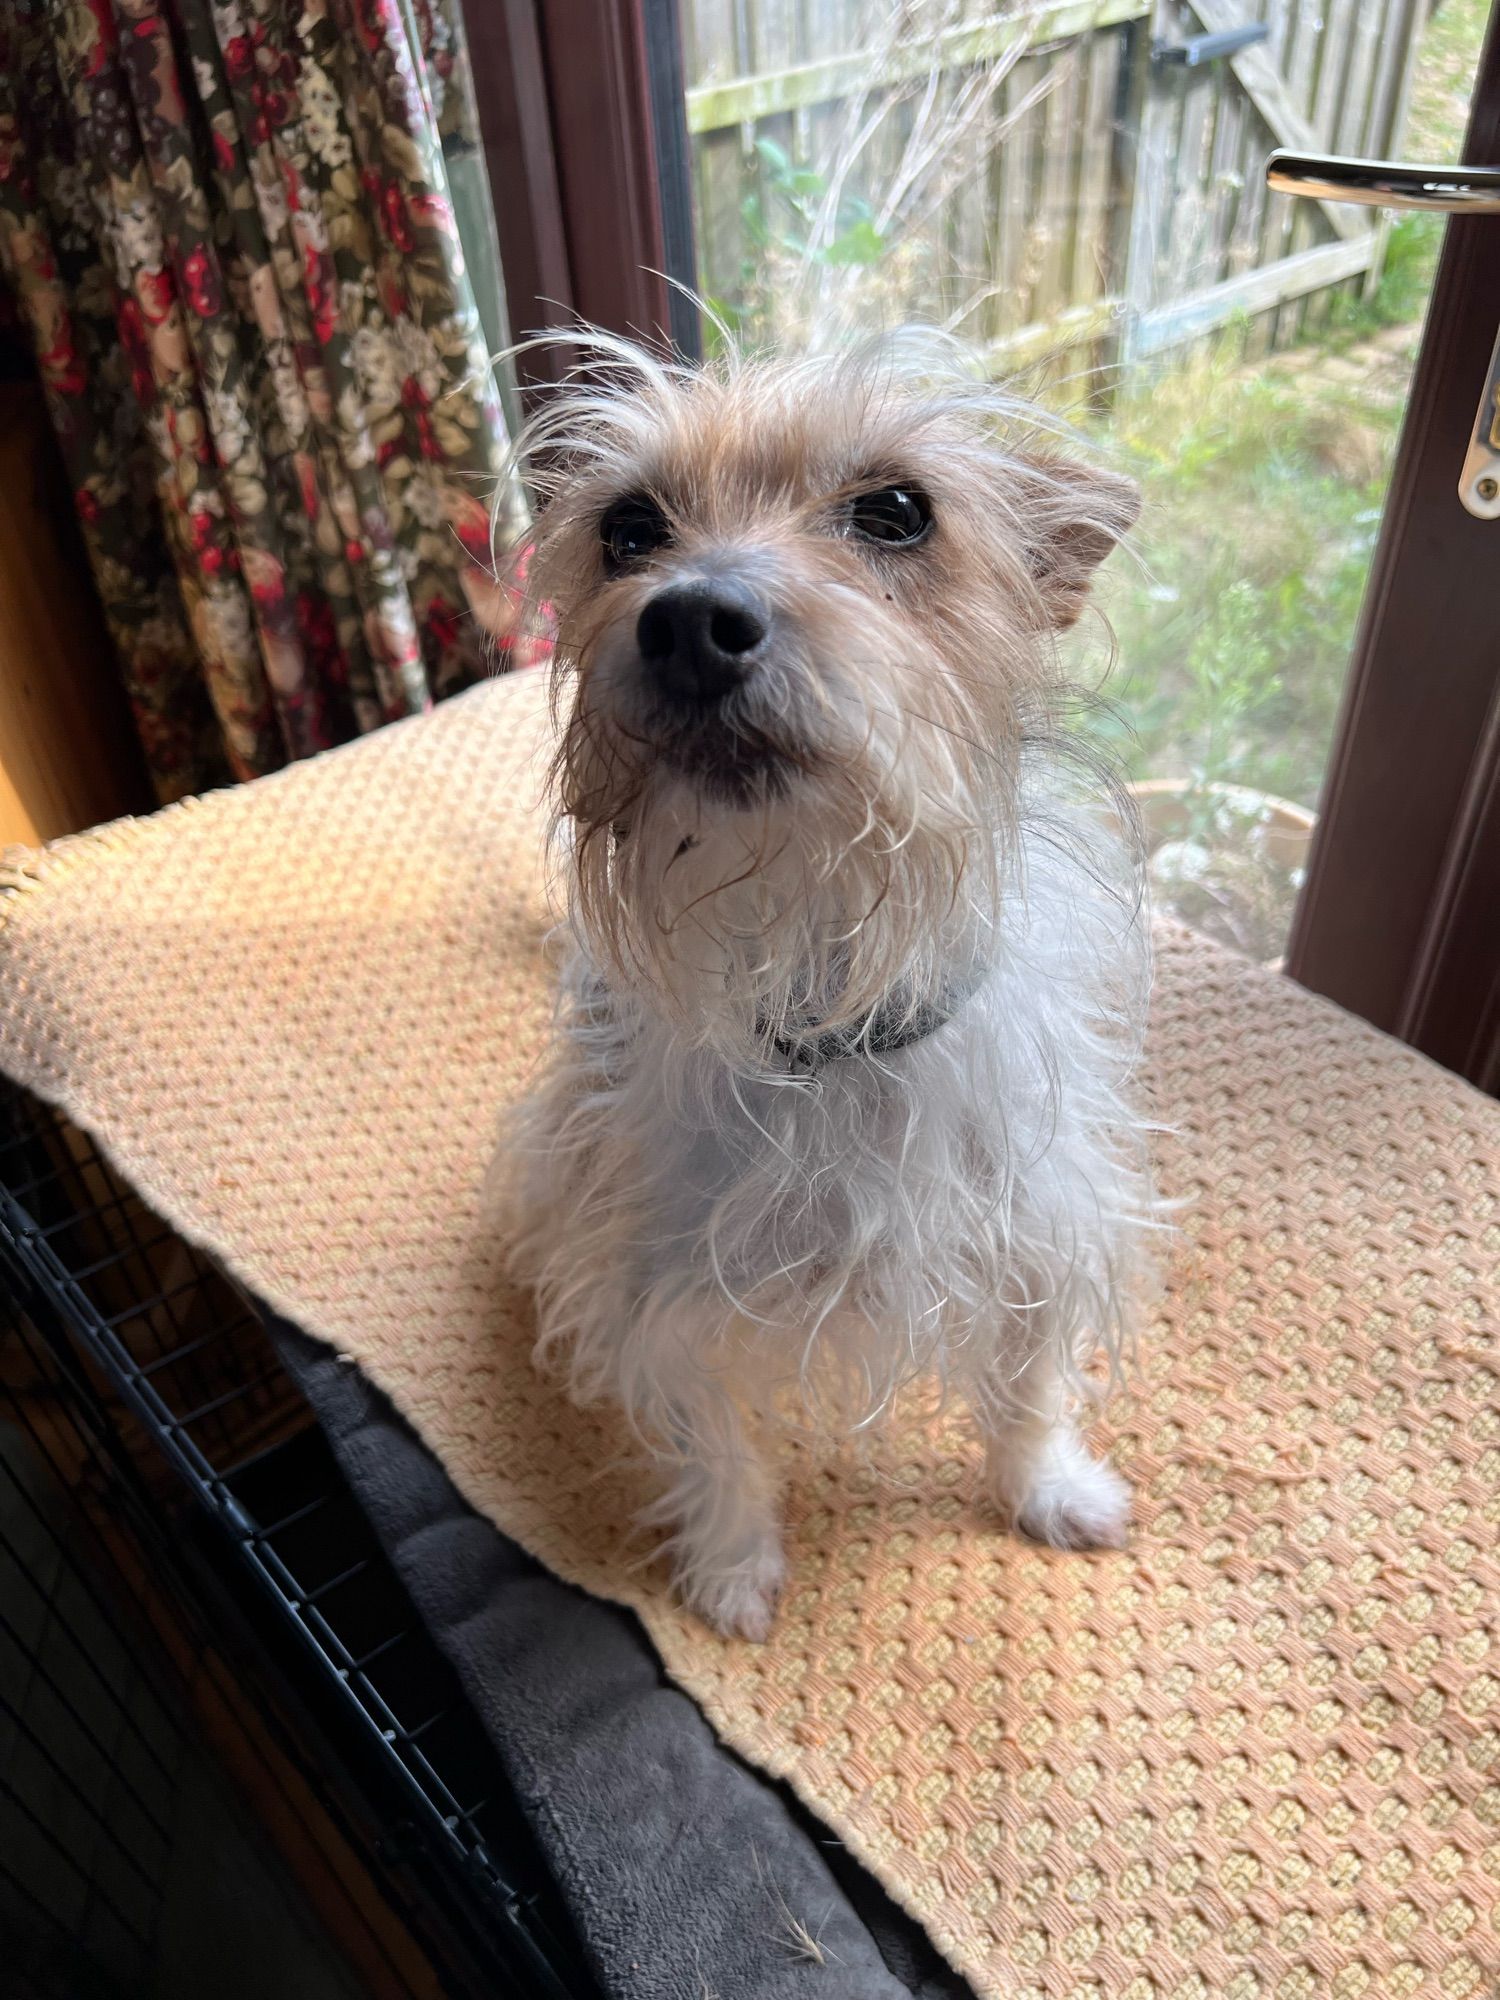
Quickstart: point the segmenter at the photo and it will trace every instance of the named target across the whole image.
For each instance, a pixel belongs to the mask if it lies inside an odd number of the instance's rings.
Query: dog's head
[[[1079,617],[1094,570],[1136,516],[1136,491],[1123,479],[1059,456],[1038,416],[986,383],[947,342],[909,337],[836,358],[783,362],[738,360],[692,371],[596,335],[580,342],[580,374],[556,393],[523,442],[542,498],[526,585],[557,617],[558,804],[572,831],[577,913],[595,945],[689,1016],[819,1008],[823,1020],[854,1019],[899,977],[917,988],[986,882],[1015,804],[1022,741],[1047,723],[1057,676],[1055,637]]]

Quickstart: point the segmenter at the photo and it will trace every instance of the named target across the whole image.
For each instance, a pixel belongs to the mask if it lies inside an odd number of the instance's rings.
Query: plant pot
[[[1219,938],[1279,968],[1279,954],[1307,862],[1317,814],[1290,801],[1246,787],[1175,779],[1150,779],[1128,787],[1141,815],[1150,874],[1158,903]]]
[[[1200,785],[1180,779],[1148,779],[1127,787],[1136,803],[1146,832],[1148,852],[1153,852],[1164,840],[1181,837],[1191,823],[1192,800],[1205,796],[1222,801],[1248,824],[1260,820],[1260,840],[1268,860],[1289,872],[1305,867],[1317,813],[1287,800],[1246,787],[1215,783]]]

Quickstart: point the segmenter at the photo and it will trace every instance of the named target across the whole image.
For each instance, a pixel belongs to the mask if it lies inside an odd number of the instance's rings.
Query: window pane
[[[720,321],[747,344],[820,342],[911,318],[945,323],[978,345],[996,375],[1013,375],[1115,451],[1146,492],[1136,562],[1117,557],[1101,594],[1119,640],[1110,700],[1088,723],[1124,759],[1145,815],[1158,902],[1263,959],[1280,954],[1295,900],[1440,240],[1441,220],[1289,200],[1265,190],[1264,158],[1293,129],[1331,152],[1455,161],[1488,8],[1469,0],[1250,0],[1235,13],[1250,31],[1227,57],[1204,44],[1200,16],[1178,0],[1118,0],[997,10],[992,0],[681,0],[700,286]]]

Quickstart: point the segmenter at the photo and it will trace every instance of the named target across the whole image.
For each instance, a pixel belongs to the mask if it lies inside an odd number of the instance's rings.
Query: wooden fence
[[[893,235],[882,300],[891,315],[947,316],[973,302],[967,330],[1009,358],[1081,341],[1137,358],[1179,345],[1243,316],[1255,341],[1282,344],[1325,308],[1333,288],[1371,280],[1378,271],[1385,231],[1374,211],[1288,200],[1265,190],[1264,157],[1276,145],[1387,157],[1398,154],[1426,0],[1102,0],[994,8],[994,0],[944,5],[941,30],[923,29],[943,0],[683,0],[701,279],[707,293],[736,303],[752,285],[773,194],[763,139],[798,165],[819,170],[864,111],[893,96],[887,127],[862,159],[859,186],[876,203],[924,92],[957,93],[988,68],[995,79],[992,112],[955,138],[973,157],[949,162],[943,203],[904,244]],[[1161,59],[1164,49],[1254,20],[1268,36],[1226,58],[1194,67]]]

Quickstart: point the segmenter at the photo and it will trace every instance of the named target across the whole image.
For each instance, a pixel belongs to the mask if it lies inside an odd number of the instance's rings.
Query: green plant
[[[763,170],[762,188],[747,194],[740,207],[747,241],[761,254],[774,245],[792,256],[830,267],[876,264],[888,248],[886,238],[876,225],[874,208],[862,197],[844,190],[838,194],[831,233],[825,233],[821,210],[830,193],[827,175],[804,165],[796,165],[780,145],[764,136],[755,143]],[[747,259],[752,275],[755,266]]]
[[[721,343],[725,330],[743,344],[756,345],[770,339],[783,313],[788,282],[805,283],[808,271],[845,272],[879,265],[891,246],[868,199],[842,186],[833,189],[827,173],[795,161],[778,142],[763,136],[755,142],[759,176],[739,204],[744,248],[735,296],[710,298],[709,338],[711,347]]]
[[[1077,55],[1064,54],[1007,109],[1005,83],[1029,49],[1024,31],[1002,39],[992,55],[954,65],[948,39],[972,21],[972,0],[904,0],[868,9],[861,76],[815,123],[816,153],[810,160],[762,133],[747,158],[738,216],[738,268],[713,303],[720,322],[711,339],[730,331],[742,345],[781,344],[802,346],[917,317],[957,324],[986,309],[994,294],[987,260],[980,258],[959,287],[943,252],[953,205],[1000,149],[1012,123],[1077,70]]]

